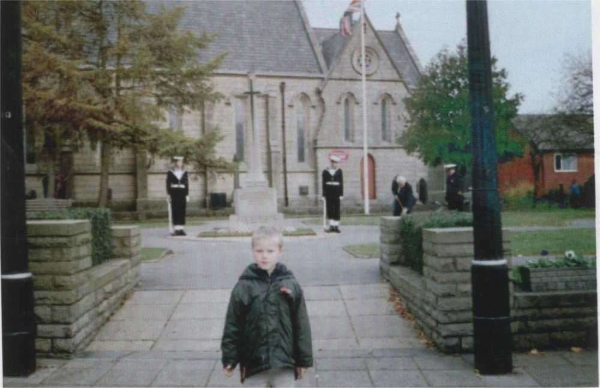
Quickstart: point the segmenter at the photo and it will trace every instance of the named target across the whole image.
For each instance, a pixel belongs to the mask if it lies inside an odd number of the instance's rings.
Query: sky
[[[488,14],[492,55],[498,59],[498,65],[508,70],[508,81],[511,85],[510,94],[519,93],[526,97],[520,108],[520,114],[548,113],[556,103],[562,77],[565,55],[586,53],[592,49],[591,0],[488,0]],[[442,48],[454,49],[466,36],[466,6],[464,0],[365,0],[365,10],[377,30],[391,30],[395,28],[397,11],[401,14],[400,23],[424,68]],[[304,5],[312,27],[324,27],[337,28],[342,14],[351,0],[304,0]]]

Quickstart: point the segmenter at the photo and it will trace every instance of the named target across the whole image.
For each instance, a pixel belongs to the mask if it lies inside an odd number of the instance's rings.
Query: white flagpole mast
[[[367,135],[367,110],[366,87],[366,71],[365,48],[365,37],[366,21],[364,9],[364,0],[362,0],[361,3],[361,60],[362,85],[363,127],[363,179],[364,205],[365,215],[369,215],[370,211],[369,200],[369,181],[368,158]]]

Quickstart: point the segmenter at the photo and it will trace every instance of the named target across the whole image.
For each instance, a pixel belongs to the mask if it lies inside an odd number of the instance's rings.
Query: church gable
[[[343,37],[340,33],[335,34],[322,42],[323,55],[329,67],[329,72],[325,84],[332,79],[361,79],[361,44],[360,23],[356,22],[353,27],[353,34],[348,37]],[[367,18],[367,28],[365,36],[365,55],[367,59],[366,67],[367,80],[399,81],[403,80],[402,74],[397,67],[380,37]]]

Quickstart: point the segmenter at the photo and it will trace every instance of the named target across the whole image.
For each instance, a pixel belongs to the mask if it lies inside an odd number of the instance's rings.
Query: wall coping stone
[[[138,226],[136,225],[120,225],[116,226],[111,226],[112,237],[128,237],[134,235],[138,235],[140,234],[140,230]]]
[[[436,244],[443,244],[472,243],[474,242],[473,231],[473,227],[454,227],[452,228],[429,228],[423,229],[423,240],[432,242]],[[509,229],[503,228],[502,231],[503,242],[510,242],[511,233]]]
[[[84,233],[91,231],[91,226],[89,220],[31,220],[27,222],[27,237],[52,236],[71,236]]]

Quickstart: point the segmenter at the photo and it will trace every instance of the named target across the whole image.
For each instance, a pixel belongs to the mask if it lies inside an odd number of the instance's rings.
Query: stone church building
[[[392,202],[391,181],[396,174],[404,175],[415,189],[420,178],[428,179],[428,169],[417,157],[408,155],[395,141],[406,125],[403,100],[417,84],[421,71],[421,66],[402,29],[398,15],[395,30],[378,32],[369,21],[365,35],[366,55],[367,98],[363,101],[361,84],[360,23],[354,22],[352,35],[344,38],[338,29],[311,28],[301,0],[233,1],[148,1],[148,8],[186,6],[180,27],[199,33],[218,33],[212,45],[201,51],[199,61],[227,51],[227,57],[211,81],[224,97],[220,102],[206,105],[203,112],[182,112],[174,108],[164,114],[172,130],[181,130],[191,137],[198,137],[208,129],[217,127],[225,137],[217,146],[217,153],[228,160],[238,159],[238,173],[214,171],[195,171],[190,164],[190,214],[206,206],[212,193],[225,193],[229,203],[236,185],[244,183],[252,131],[250,118],[249,77],[253,73],[255,121],[261,136],[262,166],[270,185],[276,189],[280,205],[283,206],[286,190],[290,209],[300,210],[318,205],[321,194],[321,172],[327,165],[331,152],[348,157],[340,165],[344,173],[345,190],[343,206],[360,208],[363,202],[362,177],[363,156],[362,107],[366,103],[368,128],[370,195],[373,210],[389,208]],[[110,179],[111,205],[115,210],[166,211],[165,173],[171,165],[169,160],[157,159],[151,162],[147,155],[129,150],[115,151]],[[63,162],[60,167],[68,177],[67,196],[82,204],[96,202],[98,193],[100,161],[100,148],[81,147],[76,150],[63,149]],[[35,190],[41,198],[44,172],[32,157],[28,157],[27,172],[27,191]]]

